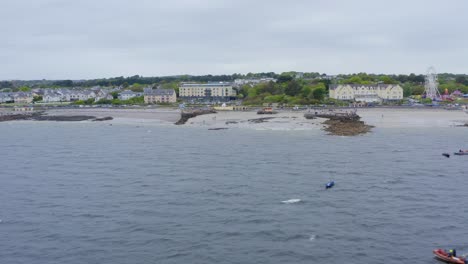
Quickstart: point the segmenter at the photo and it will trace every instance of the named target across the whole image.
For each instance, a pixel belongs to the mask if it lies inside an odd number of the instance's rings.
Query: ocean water
[[[0,124],[0,263],[101,263],[324,263],[439,263],[431,256],[433,247],[456,248],[459,254],[468,253],[468,185],[468,156],[444,158],[441,154],[468,147],[468,130],[464,128],[375,128],[373,133],[356,137],[327,136],[316,131],[261,131],[237,129],[210,131],[204,128],[118,124],[96,123],[10,122]],[[325,190],[325,184],[330,180],[337,182],[334,188]]]

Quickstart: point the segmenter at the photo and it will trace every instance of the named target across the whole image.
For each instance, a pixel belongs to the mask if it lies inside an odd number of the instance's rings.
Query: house
[[[95,100],[96,102],[102,99],[109,100],[113,100],[113,96],[106,90],[105,90],[99,89],[101,90],[96,90],[95,93],[96,95]]]
[[[20,103],[27,104],[32,103],[33,99],[33,97],[32,93],[24,92],[16,92],[18,93],[13,93],[14,102],[16,103]]]
[[[397,84],[375,84],[371,85],[357,84],[332,84],[329,88],[329,97],[334,99],[341,100],[345,100],[363,102],[377,102],[386,101],[399,100],[403,99],[403,90],[401,86]]]
[[[174,103],[177,101],[177,97],[176,93],[174,89],[155,89],[151,91],[149,91],[144,95],[144,99],[145,103],[149,104],[154,103]]]
[[[90,99],[95,99],[96,97],[96,95],[94,91],[86,90],[81,90],[78,94],[78,96],[79,100],[83,100],[84,101]]]
[[[70,99],[68,100],[71,101],[75,101],[80,100],[80,91],[74,90],[67,90],[69,91],[65,92]]]
[[[182,83],[179,87],[179,97],[183,99],[193,99],[210,100],[227,101],[236,96],[236,92],[233,88],[233,85],[230,83],[218,82],[220,83],[208,83],[204,84],[196,83]]]
[[[118,99],[122,100],[126,100],[136,97],[141,96],[141,93],[137,93],[130,90],[126,90],[124,91],[120,93],[119,92]]]
[[[63,90],[58,90],[57,92],[60,96],[60,101],[63,102],[70,102],[71,100],[71,94],[70,90],[66,89],[61,89]]]
[[[0,92],[0,103],[9,103],[14,101],[14,99],[12,95],[12,93],[10,93]]]
[[[260,78],[256,79],[238,79],[234,80],[234,86],[240,87],[239,86],[248,84],[253,85],[263,83],[276,82],[277,80],[278,79],[270,78]]]
[[[59,92],[51,91],[46,91],[43,96],[43,100],[42,101],[46,103],[59,102],[63,101],[62,100],[62,96]]]

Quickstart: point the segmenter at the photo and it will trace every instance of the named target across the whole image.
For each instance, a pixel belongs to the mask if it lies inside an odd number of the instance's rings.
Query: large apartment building
[[[403,99],[403,90],[401,86],[397,84],[376,84],[372,85],[354,84],[332,84],[329,88],[329,97],[334,99],[343,100],[348,100],[362,102],[379,102],[384,101],[399,100]]]
[[[183,99],[191,99],[208,100],[212,100],[227,101],[236,96],[236,92],[233,88],[232,83],[207,83],[203,84],[197,83],[182,83],[179,87],[179,97]]]
[[[163,89],[157,88],[159,89],[146,89],[145,92],[144,96],[144,100],[146,104],[157,103],[174,103],[178,100],[177,99],[176,93],[174,89]]]

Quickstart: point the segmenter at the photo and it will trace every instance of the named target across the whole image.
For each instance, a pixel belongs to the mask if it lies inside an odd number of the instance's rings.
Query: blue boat
[[[326,184],[326,189],[332,188],[335,184],[335,182],[333,181],[331,181]]]

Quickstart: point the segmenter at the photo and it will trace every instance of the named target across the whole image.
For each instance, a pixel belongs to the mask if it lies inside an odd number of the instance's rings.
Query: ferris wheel
[[[438,89],[438,81],[437,74],[434,67],[431,66],[427,71],[425,79],[425,94],[426,98],[431,98],[432,100],[436,100],[441,98],[441,96]]]

